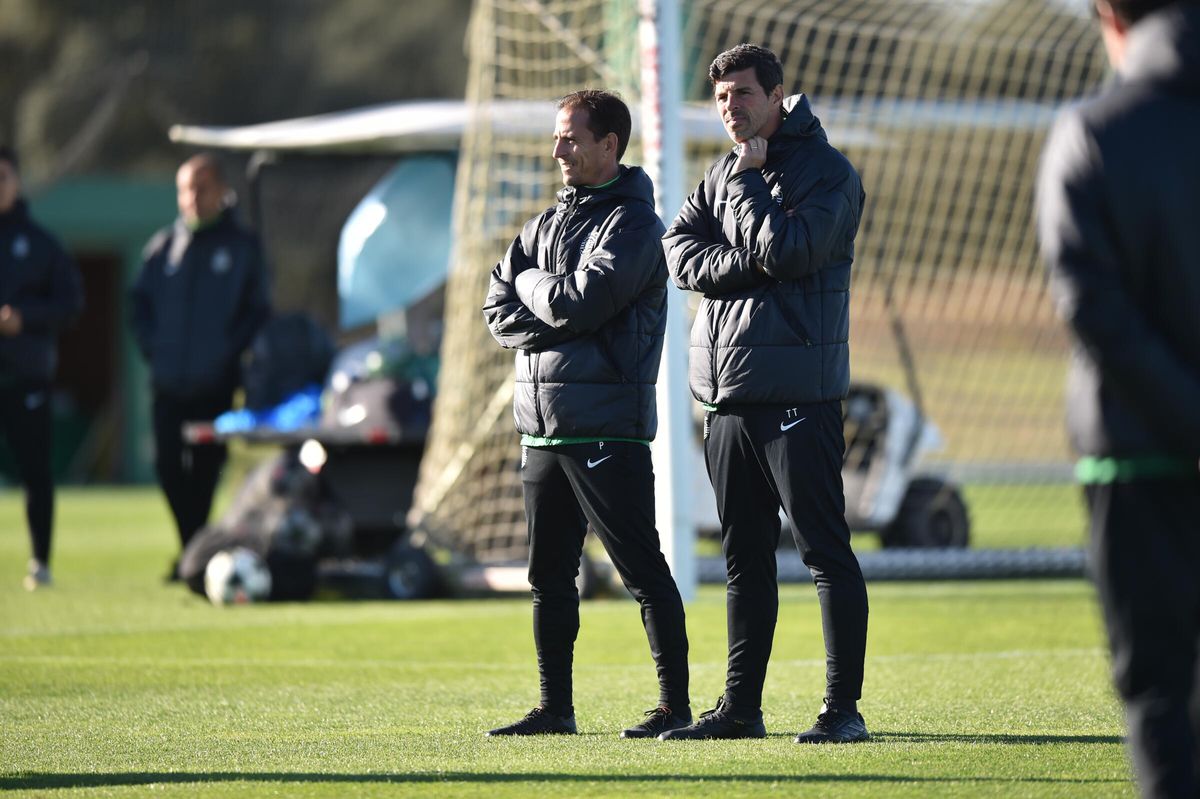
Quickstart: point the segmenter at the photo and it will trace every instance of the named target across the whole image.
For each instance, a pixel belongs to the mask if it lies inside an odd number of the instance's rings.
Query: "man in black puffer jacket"
[[[174,225],[157,233],[146,247],[144,266],[131,292],[133,330],[139,349],[149,364],[153,389],[153,422],[156,472],[175,520],[182,550],[197,530],[206,524],[226,453],[225,446],[212,444],[190,445],[183,441],[181,427],[185,421],[211,420],[230,408],[239,379],[240,358],[269,313],[266,275],[258,239],[236,222],[229,198],[231,194],[217,158],[206,153],[189,158],[177,171],[179,218]],[[167,578],[177,578],[174,565]]]
[[[666,234],[665,245],[672,276],[679,287],[704,294],[691,335],[690,383],[694,396],[706,406],[705,455],[718,506],[727,571],[729,660],[726,687],[716,709],[691,727],[663,734],[664,739],[763,737],[762,692],[778,611],[775,553],[780,532],[778,514],[781,505],[818,590],[827,655],[826,701],[813,728],[797,736],[797,743],[864,741],[868,733],[857,708],[863,677],[867,615],[866,587],[850,542],[841,476],[844,447],[841,403],[849,387],[849,285],[854,242],[865,197],[855,168],[831,145],[803,95],[783,98],[781,65],[772,51],[742,44],[715,58],[709,72],[717,108],[736,149],[713,164]]]
[[[1116,79],[1098,95],[1063,112],[1046,143],[1038,186],[1040,242],[1060,314],[1070,326],[1074,342],[1067,383],[1067,421],[1091,518],[1091,561],[1112,649],[1112,675],[1126,709],[1129,745],[1143,796],[1200,797],[1200,683],[1197,670],[1200,641],[1200,246],[1200,1],[1096,0],[1095,9]]]
[[[83,310],[83,286],[75,265],[54,238],[31,219],[21,193],[17,154],[9,147],[0,147],[0,430],[13,452],[26,493],[26,512],[33,555],[23,584],[29,591],[51,584],[49,567],[54,505],[54,489],[51,464],[52,417],[51,408],[51,384],[57,365],[56,335]]]
[[[514,415],[522,440],[522,476],[530,543],[529,579],[533,590],[534,626],[541,685],[541,703],[520,722],[490,731],[491,735],[573,734],[572,656],[579,625],[579,599],[575,582],[588,523],[595,530],[628,589],[638,601],[660,681],[659,706],[621,736],[644,738],[691,722],[683,603],[660,549],[654,521],[653,473],[649,445],[657,428],[655,389],[665,329],[666,267],[660,239],[664,227],[654,211],[652,182],[640,168],[619,165],[632,129],[629,112],[622,100],[606,92],[585,89],[559,100],[554,151],[566,187],[558,193],[559,203],[528,222],[493,272],[483,312],[490,331],[502,346],[517,349]]]

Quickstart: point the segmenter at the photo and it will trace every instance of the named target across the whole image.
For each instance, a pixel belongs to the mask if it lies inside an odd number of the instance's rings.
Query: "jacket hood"
[[[818,137],[822,140],[827,141],[828,137],[821,124],[819,119],[813,112],[807,96],[802,93],[786,97],[783,102],[783,108],[784,120],[779,130],[771,138],[779,137],[792,138]]]
[[[1121,73],[1124,79],[1174,83],[1186,85],[1194,89],[1200,88],[1200,4],[1179,2],[1148,15],[1130,29],[1126,58]]]
[[[558,191],[556,197],[560,202],[569,203],[573,197],[577,196],[582,200],[592,196],[611,196],[626,200],[645,202],[653,208],[654,202],[654,192],[653,183],[641,167],[619,165],[619,175],[615,181],[602,187],[583,187],[567,186]]]

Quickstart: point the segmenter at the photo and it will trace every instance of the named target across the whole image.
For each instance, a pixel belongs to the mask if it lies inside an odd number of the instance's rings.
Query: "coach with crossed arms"
[[[653,473],[649,443],[656,433],[656,383],[665,329],[667,271],[661,241],[663,225],[654,211],[652,182],[641,168],[620,165],[631,131],[630,111],[617,96],[599,90],[582,90],[559,100],[553,151],[564,182],[557,204],[528,221],[492,274],[483,312],[490,331],[502,346],[516,350],[515,421],[522,438],[522,479],[530,542],[529,571],[541,693],[540,704],[518,722],[488,732],[489,736],[576,733],[572,694],[573,649],[579,627],[579,598],[575,583],[588,524],[595,530],[623,581],[637,601],[658,672],[660,698],[643,722],[621,732],[623,738],[649,738],[689,723],[687,644],[683,603],[661,551],[654,519]]]
[[[826,701],[814,726],[796,738],[797,743],[849,742],[867,739],[867,729],[856,708],[862,687],[868,607],[864,579],[850,544],[841,474],[844,446],[841,406],[849,387],[848,306],[853,245],[865,201],[860,179],[850,162],[832,147],[803,94],[784,99],[781,66],[774,52],[752,45],[740,45],[717,56],[709,70],[717,108],[735,149],[712,165],[667,232],[664,242],[672,276],[678,286],[704,295],[690,337],[690,382],[694,397],[706,406],[705,459],[717,502],[727,569],[728,666],[725,691],[715,708],[690,727],[664,733],[663,739],[763,737],[762,693],[778,612],[776,560],[781,505],[805,563],[813,574],[820,603],[827,656]]]

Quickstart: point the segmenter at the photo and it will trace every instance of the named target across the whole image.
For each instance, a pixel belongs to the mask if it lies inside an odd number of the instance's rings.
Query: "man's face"
[[[21,188],[19,175],[11,162],[0,158],[0,213],[6,213],[12,209],[20,195]]]
[[[714,98],[726,132],[734,142],[741,142],[758,135],[769,137],[781,122],[782,86],[777,86],[768,95],[759,83],[753,67],[729,73],[714,84]]]
[[[192,225],[210,221],[219,215],[224,206],[224,198],[228,188],[217,177],[213,170],[204,166],[196,167],[186,163],[177,173],[177,201],[180,214],[185,222]]]
[[[611,133],[598,140],[588,128],[589,114],[586,108],[562,108],[557,114],[555,127],[553,156],[559,164],[564,185],[571,186],[592,186],[601,185],[616,174],[616,135]]]

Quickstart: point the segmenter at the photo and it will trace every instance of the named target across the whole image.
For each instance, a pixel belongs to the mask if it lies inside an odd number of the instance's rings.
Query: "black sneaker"
[[[646,719],[642,722],[624,730],[620,734],[620,738],[655,738],[664,732],[689,726],[693,720],[690,709],[675,713],[671,708],[664,706],[659,707],[645,712]]]
[[[819,714],[816,722],[812,728],[797,735],[795,744],[848,743],[867,741],[870,737],[861,714],[847,712],[835,709],[826,709]]]
[[[752,738],[762,738],[766,736],[766,730],[760,713],[755,720],[736,716],[733,709],[722,696],[714,709],[701,714],[697,722],[689,726],[663,732],[658,736],[659,740],[731,739]]]
[[[486,733],[486,737],[503,736],[517,736],[561,734],[577,735],[576,721],[573,714],[568,716],[559,716],[551,713],[539,706],[531,710],[524,718],[510,725],[491,730]]]

